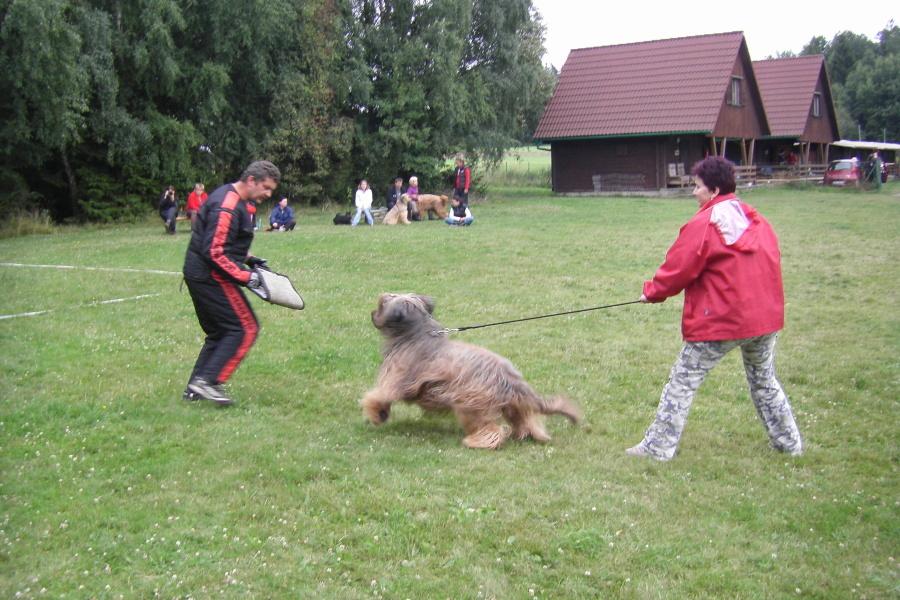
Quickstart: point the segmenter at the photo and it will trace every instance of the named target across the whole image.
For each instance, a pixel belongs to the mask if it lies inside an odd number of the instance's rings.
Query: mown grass
[[[693,199],[557,198],[544,189],[491,186],[487,200],[474,205],[475,226],[459,229],[428,221],[404,227],[334,227],[329,212],[303,211],[296,232],[258,235],[253,251],[293,278],[309,306],[300,313],[254,301],[264,330],[229,387],[239,404],[226,410],[180,397],[202,339],[187,292],[179,288],[179,272],[188,235],[165,236],[156,220],[143,225],[95,230],[63,229],[52,235],[0,240],[0,263],[110,268],[95,270],[0,266],[4,315],[47,310],[41,315],[0,319],[0,596],[11,598],[587,598],[896,598],[900,592],[897,416],[900,265],[897,183],[877,194],[838,190],[762,190],[744,196],[770,219],[781,237],[788,321],[779,339],[778,374],[791,398],[805,441],[805,457],[793,459],[771,452],[747,394],[739,357],[730,355],[713,373],[697,397],[677,459],[665,464],[626,457],[622,451],[641,439],[680,344],[680,297],[660,305],[638,305],[452,334],[510,357],[539,392],[568,394],[586,413],[579,428],[552,418],[549,444],[510,442],[497,452],[465,450],[453,419],[422,416],[415,407],[398,407],[388,424],[376,429],[365,422],[356,403],[377,377],[380,340],[368,317],[381,291],[415,291],[436,297],[436,318],[449,328],[634,300],[695,206]],[[105,305],[95,302],[159,294]]]
[[[551,170],[550,157],[550,152],[536,147],[524,147],[511,150],[498,167],[491,171],[483,174],[477,174],[475,185],[500,186],[550,187]]]

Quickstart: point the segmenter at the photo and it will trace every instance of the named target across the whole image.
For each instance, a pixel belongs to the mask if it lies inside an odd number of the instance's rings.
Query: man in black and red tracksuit
[[[184,394],[185,399],[205,398],[222,405],[230,405],[234,402],[225,392],[222,386],[234,372],[256,339],[259,329],[259,323],[241,287],[256,287],[260,285],[258,275],[251,270],[253,266],[265,263],[263,259],[252,256],[249,251],[254,235],[254,226],[247,209],[247,202],[256,202],[269,198],[280,178],[279,168],[267,161],[257,161],[248,166],[237,182],[221,186],[212,192],[200,208],[188,248],[183,272],[199,322],[207,336]]]

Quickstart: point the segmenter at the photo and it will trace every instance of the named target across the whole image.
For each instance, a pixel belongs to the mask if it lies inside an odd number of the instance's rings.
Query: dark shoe
[[[211,384],[201,377],[198,377],[191,380],[186,388],[200,397],[211,401],[221,405],[233,405],[235,401],[226,394],[221,384]]]

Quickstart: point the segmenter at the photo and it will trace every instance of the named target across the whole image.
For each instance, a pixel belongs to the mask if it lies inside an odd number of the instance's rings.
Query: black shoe
[[[214,402],[221,405],[233,405],[235,401],[226,394],[221,384],[211,384],[201,377],[198,377],[191,380],[186,388],[200,397]]]

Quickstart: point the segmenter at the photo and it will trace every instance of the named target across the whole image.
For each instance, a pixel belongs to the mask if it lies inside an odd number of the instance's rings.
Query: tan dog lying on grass
[[[539,441],[550,440],[543,423],[542,415],[561,414],[576,424],[581,418],[580,409],[565,397],[541,398],[526,382],[510,361],[483,348],[452,341],[436,332],[444,328],[432,317],[434,302],[430,297],[412,294],[385,294],[380,296],[377,307],[372,313],[372,322],[384,336],[383,360],[376,387],[365,395],[361,402],[364,413],[373,424],[380,425],[389,418],[392,402],[401,401],[420,405],[423,409],[435,411],[454,411],[466,434],[463,444],[470,448],[497,449],[510,435],[519,440],[529,437]],[[502,417],[513,427],[498,425],[497,420]]]
[[[446,208],[448,201],[448,196],[444,195],[424,194],[419,194],[417,201],[418,214],[421,216],[426,214],[428,210],[433,210],[441,219],[445,219],[448,215]]]
[[[408,217],[408,212],[407,208],[410,201],[410,196],[404,193],[399,198],[396,204],[386,214],[382,222],[385,225],[394,225],[398,223],[410,224]]]

